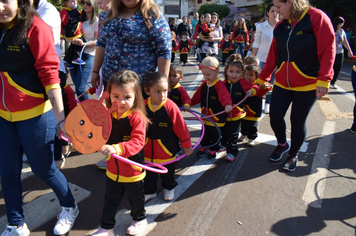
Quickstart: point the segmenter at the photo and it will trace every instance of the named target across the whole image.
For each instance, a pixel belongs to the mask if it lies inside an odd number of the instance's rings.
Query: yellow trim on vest
[[[304,77],[310,79],[316,79],[316,77],[309,76],[303,73],[298,67],[295,63],[296,62],[291,62],[293,66],[298,72],[300,74]]]
[[[164,145],[161,140],[162,139],[157,139],[157,141],[162,148],[165,152],[167,154],[170,156],[172,156],[172,154]]]
[[[0,110],[0,116],[8,121],[10,121],[14,122],[26,120],[36,117],[45,113],[51,110],[52,108],[52,106],[49,100],[48,100],[43,103],[33,108],[27,110],[14,112],[10,114],[10,112],[8,111]]]
[[[245,117],[242,119],[246,120],[255,121],[259,121],[260,117]]]
[[[146,175],[146,171],[144,171],[139,175],[130,177],[126,177],[119,175],[120,176],[114,175],[116,174],[110,173],[107,169],[106,173],[107,177],[113,180],[113,181],[127,183],[131,183],[140,181],[144,179]],[[118,176],[118,180],[117,179]]]
[[[296,87],[290,87],[292,88],[286,87],[275,81],[274,84],[274,86],[278,86],[279,87],[287,90],[298,91],[307,91],[316,90],[316,84],[312,84],[304,86]]]
[[[151,97],[148,98],[148,103],[147,103],[150,110],[153,112],[153,108],[151,100]],[[167,99],[164,101],[159,105],[158,106],[156,110],[157,111],[166,103]]]
[[[44,98],[44,95],[42,94],[35,93],[28,90],[20,86],[14,82],[12,78],[11,78],[7,72],[3,72],[8,81],[10,85],[14,87],[19,91],[26,94],[27,95],[38,98]]]
[[[244,113],[240,115],[232,118],[229,118],[225,119],[229,122],[230,121],[236,121],[241,119],[245,117],[246,115],[246,113]]]

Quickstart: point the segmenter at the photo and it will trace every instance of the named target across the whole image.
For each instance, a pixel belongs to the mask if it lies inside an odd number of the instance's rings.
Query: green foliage
[[[56,7],[57,10],[60,11],[62,9],[61,0],[48,0],[48,2],[49,2]]]
[[[262,3],[260,4],[258,4],[259,10],[261,13],[261,17],[263,17],[265,12],[267,8],[267,5],[272,2],[274,1],[270,0],[262,0]]]
[[[201,6],[200,5],[199,11],[199,15],[205,14],[208,13],[216,12],[219,16],[220,19],[222,19],[229,15],[230,13],[230,9],[226,5],[210,4],[205,4]]]

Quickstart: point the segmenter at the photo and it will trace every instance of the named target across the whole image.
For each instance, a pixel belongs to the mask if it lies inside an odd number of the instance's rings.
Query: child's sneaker
[[[168,201],[172,201],[174,198],[174,189],[170,190],[166,189],[164,189],[164,200]]]
[[[208,148],[200,148],[198,152],[197,153],[198,158],[199,157],[203,157],[209,150]]]
[[[132,222],[128,228],[127,227],[126,233],[129,235],[136,235],[144,231],[147,226],[147,219],[143,219],[145,220],[137,221],[132,221]]]
[[[298,157],[296,156],[292,156],[288,155],[286,162],[284,163],[282,169],[290,171],[294,171],[296,168],[297,163],[298,161]]]
[[[235,156],[232,154],[229,153],[225,156],[225,160],[231,161],[231,162],[235,160]]]
[[[11,226],[7,225],[5,231],[0,235],[3,236],[26,236],[30,235],[30,232],[28,228],[26,223],[24,223],[21,227]]]
[[[74,65],[66,63],[65,62],[65,66],[66,66],[68,70],[74,69]]]
[[[157,195],[157,193],[152,193],[154,194],[145,194],[145,202],[150,201],[148,200],[154,199]]]
[[[79,213],[79,210],[77,205],[75,203],[75,207],[74,208],[68,207],[62,207],[62,211],[57,217],[58,220],[53,230],[55,235],[62,235],[67,233],[72,228],[77,217]]]
[[[247,147],[248,146],[252,147],[255,146],[256,142],[254,139],[249,139],[247,143]]]
[[[100,169],[106,169],[107,164],[106,161],[107,158],[105,156],[105,158],[96,163],[95,166],[99,168]]]
[[[114,236],[114,229],[104,229],[100,227],[99,229],[94,232],[95,233],[90,234],[90,236]]]
[[[215,159],[216,157],[217,152],[215,151],[209,151],[208,158],[209,159]]]
[[[85,61],[81,60],[78,58],[72,61],[73,64],[81,65],[85,65],[87,63]]]
[[[247,135],[241,135],[238,140],[238,141],[243,142],[245,142],[247,138]]]

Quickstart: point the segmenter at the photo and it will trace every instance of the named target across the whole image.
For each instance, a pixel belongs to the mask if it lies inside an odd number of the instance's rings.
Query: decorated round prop
[[[114,102],[109,110],[103,105],[103,100],[109,97],[108,92],[104,92],[100,100],[90,99],[82,102],[74,109],[70,112],[66,119],[65,126],[66,133],[70,136],[71,141],[76,150],[83,154],[90,154],[95,152],[105,145],[110,135],[112,127],[111,118],[111,113],[116,110],[118,106],[116,102]]]

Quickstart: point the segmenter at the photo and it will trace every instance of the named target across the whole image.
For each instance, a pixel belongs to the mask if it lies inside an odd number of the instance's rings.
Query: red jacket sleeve
[[[29,40],[28,41],[31,52],[35,60],[35,64],[34,65],[37,71],[42,84],[44,86],[52,85],[60,82],[58,70],[59,68],[59,59],[57,54],[55,50],[53,34],[51,28],[47,24],[37,17],[35,15],[33,22],[33,27],[29,31],[28,36]]]
[[[146,130],[146,126],[145,122],[143,118],[139,113],[134,112],[129,115],[130,117],[130,123],[132,127],[131,136],[129,141],[122,142],[118,143],[120,144],[122,149],[122,154],[119,156],[125,157],[127,158],[137,154],[137,153],[141,151],[144,146],[145,142]]]
[[[256,83],[254,84],[253,84],[249,81],[245,79],[241,79],[240,82],[241,85],[244,91],[245,92],[246,92],[251,89],[253,91],[253,95],[254,95],[258,94],[259,90],[259,88]]]
[[[177,52],[180,48],[181,42],[181,40],[180,40],[177,46]]]
[[[249,36],[248,31],[249,30],[245,29],[245,40],[246,44],[249,44]]]
[[[208,24],[206,23],[205,22],[202,26],[202,31],[204,31],[206,33],[210,33],[210,29]]]
[[[64,35],[64,28],[67,24],[69,20],[68,11],[66,9],[62,9],[60,12],[61,24],[61,35],[65,36]]]
[[[173,125],[173,132],[176,134],[180,141],[181,147],[186,148],[192,147],[191,146],[190,134],[181,112],[177,106],[173,105],[174,103],[173,101],[169,100],[169,106],[165,107],[170,110],[168,112],[171,121]]]
[[[202,101],[200,101],[201,97],[201,88],[206,82],[206,81],[205,79],[196,91],[193,96],[191,100],[191,106],[195,106],[193,105],[198,104]]]
[[[196,24],[196,25],[194,34],[193,39],[196,41],[198,33],[199,27],[199,23]]]
[[[317,40],[317,50],[320,66],[317,78],[316,86],[325,87],[329,87],[328,83],[332,80],[334,74],[333,69],[334,59],[336,54],[335,41],[335,36],[334,32],[333,27],[328,17],[325,13],[320,10],[313,8],[311,8],[308,12],[309,15],[310,13],[312,26],[314,32],[313,32]]]
[[[233,29],[233,33],[231,39],[232,37],[232,41],[234,41],[235,37],[236,25]]]
[[[77,105],[77,103],[75,98],[75,94],[72,88],[67,84],[66,83],[64,90],[65,90],[65,94],[66,96],[69,109],[71,112]]]
[[[223,46],[225,42],[225,39],[222,39],[221,43],[219,47],[220,50]]]
[[[176,39],[173,39],[172,48],[173,48],[172,52],[177,52],[178,51],[178,47]]]
[[[215,84],[216,89],[219,99],[219,100],[223,107],[225,107],[227,105],[231,105],[232,107],[232,100],[229,92],[226,87],[222,81],[219,82]]]
[[[183,106],[187,104],[190,106],[191,104],[191,100],[187,92],[183,86],[181,86],[177,89],[179,89],[181,98],[181,103],[182,101]]]

